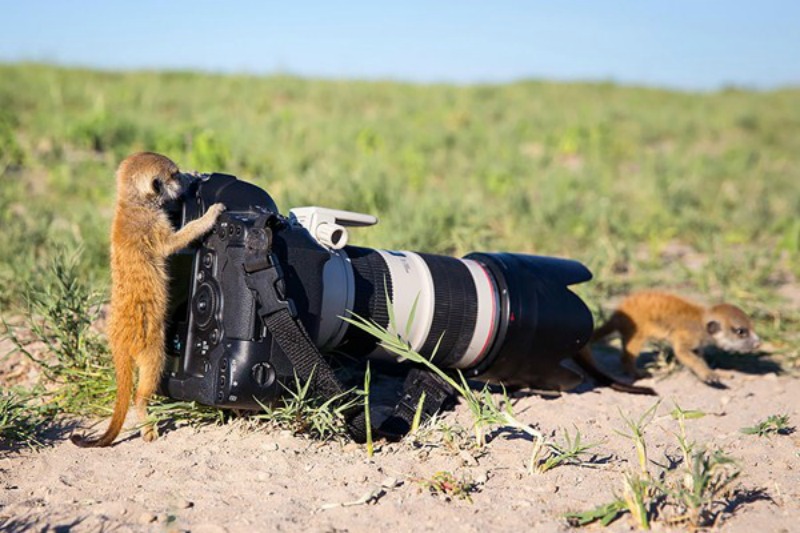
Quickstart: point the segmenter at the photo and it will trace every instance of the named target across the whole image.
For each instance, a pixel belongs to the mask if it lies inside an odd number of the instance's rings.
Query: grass
[[[749,435],[756,435],[760,437],[771,435],[787,435],[795,432],[795,427],[790,425],[788,415],[771,415],[767,418],[754,426],[742,428],[741,433]]]
[[[569,432],[564,428],[563,433],[564,445],[553,442],[549,446],[549,455],[539,460],[536,470],[542,474],[556,467],[563,465],[571,465],[582,466],[587,464],[591,464],[591,459],[588,460],[583,458],[593,448],[597,447],[599,443],[582,443],[580,431],[576,428],[574,437],[570,437]],[[532,466],[536,461],[535,459],[530,462]]]
[[[434,495],[441,495],[448,501],[454,498],[465,500],[472,503],[471,493],[477,491],[477,485],[473,482],[463,477],[459,479],[452,473],[448,471],[438,471],[427,479],[418,479],[417,482],[421,488]]]
[[[43,395],[57,411],[81,415],[102,414],[114,398],[113,371],[105,339],[92,329],[92,324],[100,314],[104,296],[97,292],[81,277],[79,267],[80,254],[60,251],[55,254],[49,267],[37,277],[41,282],[29,285],[26,298],[25,324],[29,329],[23,337],[18,327],[5,324],[8,336],[15,348],[41,368],[47,385]]]
[[[640,418],[635,420],[626,416],[620,409],[620,415],[623,419],[629,431],[628,433],[617,431],[619,435],[631,440],[634,444],[637,454],[637,458],[642,476],[646,479],[650,478],[648,463],[647,447],[644,435],[645,428],[652,422],[660,402],[659,400],[651,407],[642,414]]]
[[[740,470],[735,460],[722,450],[700,446],[688,440],[685,424],[687,420],[700,418],[705,414],[696,410],[685,410],[676,405],[671,414],[680,429],[675,435],[683,455],[683,461],[680,468],[662,467],[658,473],[652,474],[647,466],[645,429],[655,416],[656,404],[636,419],[621,415],[630,432],[626,435],[635,442],[639,466],[638,471],[627,471],[623,475],[621,494],[616,494],[612,501],[589,510],[566,514],[568,524],[577,527],[599,521],[604,527],[628,512],[635,526],[643,530],[649,530],[654,522],[687,526],[694,530],[714,526],[723,510],[731,505],[736,491],[734,485],[740,475]]]
[[[0,444],[4,447],[10,447],[21,444],[33,448],[43,445],[41,435],[48,424],[48,418],[45,408],[34,404],[28,392],[11,389],[6,391],[0,391]]]
[[[362,398],[347,391],[338,396],[326,399],[321,399],[310,395],[312,380],[310,376],[304,383],[299,377],[295,376],[295,382],[293,387],[286,387],[285,394],[278,399],[275,404],[260,404],[264,412],[259,414],[252,414],[251,419],[263,422],[270,426],[291,431],[296,434],[305,434],[319,440],[345,440],[349,438],[345,418],[345,414],[362,402]]]
[[[54,243],[85,243],[87,273],[106,280],[108,229],[113,199],[113,169],[123,155],[143,148],[164,152],[188,169],[228,171],[267,187],[283,210],[308,203],[376,213],[383,222],[356,235],[358,244],[452,254],[481,250],[509,250],[568,256],[583,260],[594,272],[598,281],[579,290],[595,302],[634,288],[662,284],[712,296],[731,298],[746,308],[798,318],[797,311],[779,303],[776,286],[799,272],[800,230],[795,216],[800,194],[795,185],[800,177],[800,92],[793,90],[766,92],[727,91],[711,94],[692,94],[600,84],[568,84],[527,81],[504,85],[463,87],[375,82],[339,82],[280,77],[217,76],[183,72],[113,73],[24,64],[0,66],[0,169],[5,183],[0,194],[0,244],[7,253],[0,261],[1,305],[12,308],[21,302],[20,284],[45,260]],[[708,260],[702,269],[691,269],[668,252],[678,242]],[[792,326],[772,332],[769,337],[782,337]]]

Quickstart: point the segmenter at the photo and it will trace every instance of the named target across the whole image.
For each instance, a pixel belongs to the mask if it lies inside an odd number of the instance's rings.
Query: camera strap
[[[303,324],[297,318],[296,309],[291,299],[287,297],[283,275],[278,259],[272,251],[272,229],[285,222],[277,215],[271,212],[258,218],[248,234],[244,264],[246,286],[256,295],[258,303],[258,314],[274,340],[292,364],[298,378],[304,382],[311,380],[312,393],[324,399],[342,398],[353,391],[346,390],[330,365],[313,342]],[[426,419],[432,416],[455,397],[450,386],[432,372],[419,368],[412,368],[406,377],[400,397],[391,414],[376,430],[379,435],[398,441],[410,430],[421,399],[421,415]],[[356,442],[362,443],[366,441],[367,429],[363,408],[356,406],[345,413],[346,423],[351,436]]]
[[[395,406],[392,414],[376,430],[382,436],[390,440],[399,440],[409,432],[413,426],[415,416],[419,410],[423,421],[428,419],[455,401],[455,392],[450,385],[433,372],[423,368],[412,368],[407,375],[403,385],[399,400]]]
[[[272,250],[272,226],[281,223],[280,218],[273,213],[259,217],[248,236],[244,263],[245,281],[248,288],[255,293],[258,303],[258,314],[275,341],[291,362],[299,379],[304,381],[312,380],[311,387],[316,394],[327,399],[344,395],[345,391],[332,369],[314,344],[305,328],[297,318],[296,309],[291,299],[286,296],[286,289],[281,267]]]

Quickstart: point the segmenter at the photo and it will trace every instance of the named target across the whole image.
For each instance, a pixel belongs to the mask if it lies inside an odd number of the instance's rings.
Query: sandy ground
[[[452,445],[447,445],[447,431],[433,431],[420,442],[381,443],[376,454],[369,459],[363,447],[354,444],[322,443],[281,431],[249,427],[241,420],[225,426],[165,429],[157,441],[148,445],[131,432],[111,449],[78,449],[66,439],[76,425],[67,423],[43,450],[0,450],[0,531],[190,531],[194,532],[283,531],[499,531],[503,530],[564,531],[572,529],[562,515],[611,501],[622,489],[623,473],[638,468],[633,443],[616,432],[626,430],[620,411],[637,418],[655,403],[653,398],[624,394],[586,384],[575,392],[552,398],[526,394],[515,399],[518,418],[561,440],[561,428],[579,429],[584,441],[597,442],[594,467],[563,465],[543,474],[527,472],[532,443],[515,432],[497,431],[483,450],[458,450],[469,441],[455,437]],[[742,471],[733,500],[715,507],[720,513],[713,529],[735,532],[797,531],[800,523],[800,433],[759,438],[739,432],[772,414],[788,414],[793,425],[800,421],[800,379],[770,373],[753,374],[723,369],[729,389],[719,390],[702,385],[684,369],[659,381],[649,379],[641,382],[655,387],[662,398],[654,421],[645,429],[651,461],[663,465],[680,456],[674,434],[678,427],[669,415],[676,401],[685,409],[702,409],[708,416],[687,422],[689,438],[722,449],[738,459]],[[421,483],[441,470],[477,484],[470,501],[430,493]],[[469,410],[462,404],[442,418],[446,427],[470,426]],[[611,532],[635,530],[627,513],[610,525]],[[616,359],[601,354],[600,363],[613,367]],[[656,531],[684,529],[655,523]]]

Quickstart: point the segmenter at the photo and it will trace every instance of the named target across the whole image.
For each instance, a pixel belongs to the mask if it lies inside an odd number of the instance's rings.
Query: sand
[[[112,449],[79,449],[67,439],[72,431],[93,421],[67,421],[43,449],[5,449],[0,452],[0,531],[171,531],[214,532],[285,531],[571,531],[564,513],[591,509],[622,493],[623,473],[639,469],[633,443],[618,433],[626,430],[621,413],[637,418],[655,403],[652,397],[628,395],[588,384],[555,398],[523,393],[514,399],[516,416],[561,442],[561,428],[580,431],[583,441],[600,443],[587,456],[595,465],[563,465],[544,473],[528,472],[532,441],[511,430],[494,431],[483,450],[470,447],[471,416],[463,402],[442,417],[440,427],[415,440],[381,444],[371,459],[363,447],[352,443],[320,442],[286,431],[257,427],[240,420],[221,426],[163,428],[159,440],[145,444],[135,432],[127,432]],[[661,398],[655,417],[645,430],[652,473],[680,457],[676,439],[677,425],[670,415],[676,401],[682,408],[703,410],[707,416],[687,422],[688,438],[725,451],[737,459],[741,473],[730,500],[714,504],[716,530],[734,532],[797,531],[800,523],[800,437],[797,433],[759,437],[740,432],[773,414],[788,414],[793,425],[800,420],[800,380],[771,372],[750,374],[730,369],[722,371],[729,389],[719,390],[703,385],[686,370],[639,383],[655,387]],[[430,491],[424,483],[441,470],[475,486],[469,500]],[[636,530],[629,513],[610,524],[610,531]],[[685,531],[686,526],[654,522],[654,531]],[[601,356],[601,364],[613,366],[616,359]],[[678,464],[671,475],[679,479],[682,466]]]

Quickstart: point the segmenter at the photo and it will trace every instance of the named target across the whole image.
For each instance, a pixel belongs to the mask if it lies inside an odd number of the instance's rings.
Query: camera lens
[[[490,352],[479,364],[469,370],[468,375],[511,385],[530,386],[537,384],[557,366],[560,360],[573,354],[588,341],[593,329],[592,314],[584,303],[568,286],[590,280],[592,276],[589,270],[579,262],[556,258],[507,253],[473,253],[465,257],[479,263],[489,271],[495,280],[500,298],[500,324]]]

